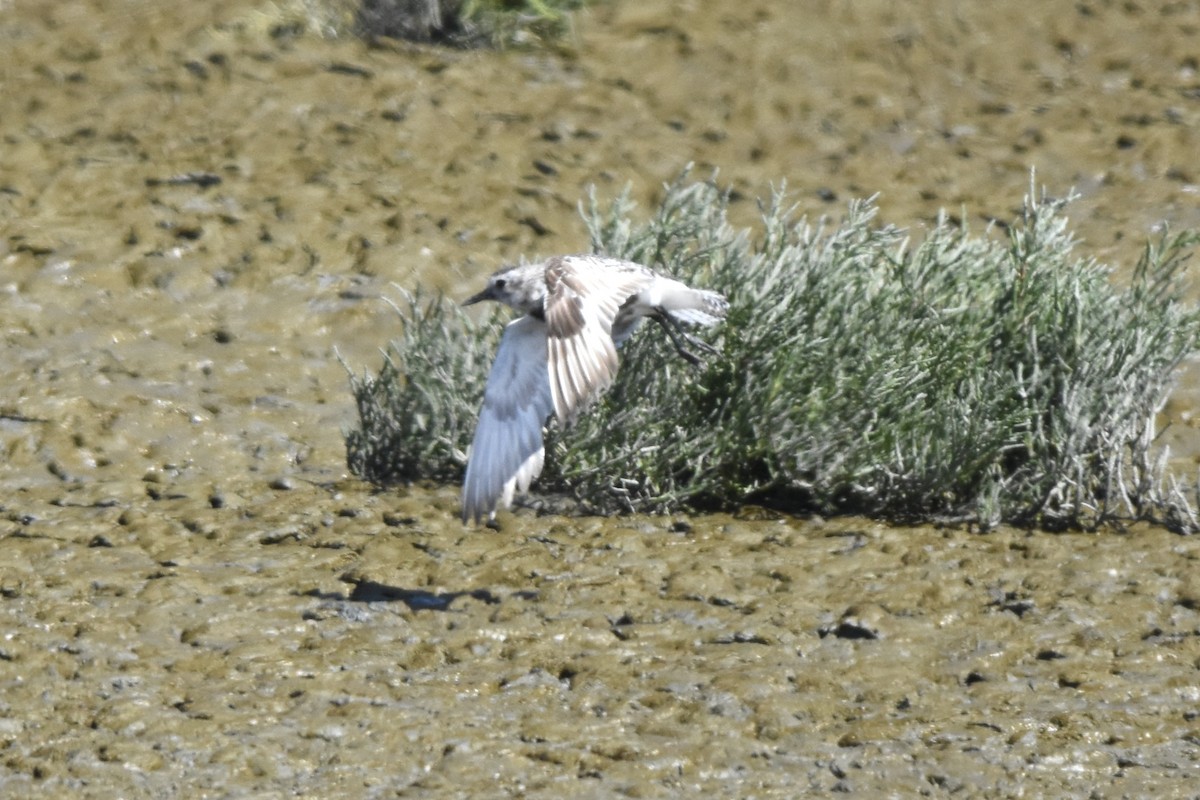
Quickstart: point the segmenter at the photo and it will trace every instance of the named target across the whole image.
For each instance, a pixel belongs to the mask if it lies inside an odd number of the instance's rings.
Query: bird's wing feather
[[[636,264],[597,257],[569,256],[549,260],[545,270],[547,292],[545,307],[549,379],[554,411],[561,424],[568,425],[589,401],[612,383],[618,364],[612,329],[614,320],[623,303],[653,280],[653,273]]]
[[[541,471],[544,457],[543,426],[553,407],[547,371],[547,340],[545,322],[530,316],[524,316],[508,324],[502,337],[487,383],[483,403],[470,453],[463,489],[463,520],[477,522],[485,515],[494,515],[498,502],[505,507],[510,505],[514,489],[524,492]]]

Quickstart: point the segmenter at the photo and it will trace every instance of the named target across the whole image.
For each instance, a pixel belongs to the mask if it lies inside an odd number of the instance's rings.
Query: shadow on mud
[[[443,592],[436,592],[398,587],[369,580],[349,579],[354,587],[348,595],[330,592],[313,591],[306,594],[325,600],[339,600],[366,603],[403,601],[413,611],[423,610],[447,611],[455,600],[461,597],[470,597],[491,605],[498,605],[504,598],[486,589]],[[519,599],[532,599],[537,596],[535,592],[518,592],[511,595]]]

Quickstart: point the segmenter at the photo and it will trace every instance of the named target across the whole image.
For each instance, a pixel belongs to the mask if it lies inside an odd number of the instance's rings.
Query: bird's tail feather
[[[726,315],[729,304],[724,296],[714,291],[687,288],[687,292],[674,292],[664,295],[662,309],[676,321],[690,325],[713,326],[720,322]]]

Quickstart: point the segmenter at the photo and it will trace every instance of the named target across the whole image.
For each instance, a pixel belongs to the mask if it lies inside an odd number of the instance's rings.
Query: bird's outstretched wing
[[[507,508],[516,489],[523,493],[541,472],[544,458],[543,427],[553,407],[547,375],[547,343],[545,322],[530,316],[524,316],[508,324],[502,337],[487,382],[483,403],[470,453],[463,489],[463,522],[478,521],[485,515],[494,516],[498,502]]]
[[[595,256],[564,256],[546,261],[545,275],[547,294],[544,307],[548,345],[548,373],[554,412],[562,425],[569,425],[588,402],[611,384],[617,371],[618,361],[612,333],[613,321],[623,303],[653,280],[654,274],[641,265]]]

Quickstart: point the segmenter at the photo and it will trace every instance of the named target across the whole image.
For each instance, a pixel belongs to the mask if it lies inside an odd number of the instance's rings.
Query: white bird
[[[551,412],[566,428],[592,399],[611,385],[618,367],[617,350],[646,316],[662,324],[681,356],[696,365],[700,359],[684,347],[684,342],[711,353],[715,350],[681,330],[684,325],[714,326],[725,316],[729,303],[717,292],[692,288],[638,263],[592,255],[555,256],[542,263],[505,268],[491,276],[485,289],[464,302],[464,306],[486,300],[502,302],[525,314],[506,326],[489,377],[469,458],[463,489],[463,521],[494,520],[497,505],[510,506],[514,490],[524,493],[541,471],[544,461],[543,428]]]

